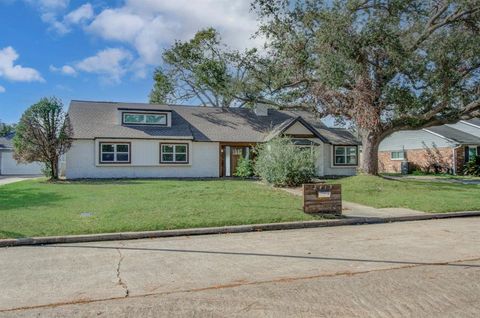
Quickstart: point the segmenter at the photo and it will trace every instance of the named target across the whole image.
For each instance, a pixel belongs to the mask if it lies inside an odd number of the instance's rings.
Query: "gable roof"
[[[15,134],[15,133],[12,132],[2,137],[0,137],[0,150],[3,149],[9,149],[13,148],[13,138]]]
[[[273,130],[269,133],[265,139],[265,141],[271,140],[273,138],[280,135],[285,132],[297,122],[301,124],[315,136],[323,142],[326,143],[330,143],[329,140],[322,136],[315,128],[302,118],[303,117],[297,116],[299,117],[289,119],[279,125]]]
[[[480,138],[462,131],[446,125],[441,125],[443,126],[438,126],[430,127],[424,130],[432,132],[443,137],[451,140],[460,144],[480,144]]]
[[[358,140],[350,133],[345,130],[326,127],[321,121],[312,114],[304,111],[281,111],[272,109],[268,109],[268,116],[257,116],[252,110],[243,108],[224,108],[193,106],[146,104],[138,103],[97,102],[82,101],[72,101],[70,105],[69,114],[74,133],[74,138],[81,139],[108,138],[168,138],[189,139],[197,141],[238,142],[263,142],[269,134],[292,120],[298,120],[305,124],[328,143],[337,144],[358,144]],[[118,123],[118,109],[126,108],[134,110],[160,110],[172,112],[172,127],[154,127],[142,125],[133,125],[123,126]]]

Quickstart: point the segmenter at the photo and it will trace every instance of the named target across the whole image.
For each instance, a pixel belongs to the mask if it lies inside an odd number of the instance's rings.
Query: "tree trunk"
[[[378,150],[381,139],[380,138],[380,134],[372,131],[361,131],[362,139],[362,154],[363,156],[361,166],[361,171],[366,174],[373,175],[378,175]]]
[[[58,178],[58,158],[57,158],[50,160],[50,179],[53,180],[57,180]]]

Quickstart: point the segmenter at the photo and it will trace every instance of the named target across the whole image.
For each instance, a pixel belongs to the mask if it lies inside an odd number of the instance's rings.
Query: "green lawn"
[[[315,217],[302,213],[302,197],[296,197],[281,190],[273,189],[251,181],[235,180],[188,181],[170,180],[150,180],[84,181],[50,183],[43,180],[31,180],[0,186],[0,238],[127,231],[154,230],[246,224],[300,220],[311,220]],[[85,212],[90,212],[92,216],[81,216]]]
[[[380,208],[389,207],[402,207],[414,209],[427,212],[440,212],[463,211],[480,210],[480,185],[473,185],[455,184],[443,182],[407,180],[388,180],[380,177],[364,176],[358,176],[332,181],[329,183],[338,183],[342,184],[342,194],[344,200]]]

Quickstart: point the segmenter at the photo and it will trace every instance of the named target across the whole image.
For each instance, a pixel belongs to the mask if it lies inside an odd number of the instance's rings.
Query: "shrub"
[[[255,173],[263,180],[275,186],[281,187],[290,186],[298,186],[304,183],[308,183],[315,175],[315,154],[309,149],[301,149],[294,145],[289,138],[283,137],[281,138],[276,138],[264,144],[259,145],[256,150],[257,154],[255,165]]]
[[[463,170],[463,174],[465,175],[480,176],[480,156],[473,156],[465,165]]]
[[[240,158],[235,172],[235,176],[245,178],[253,177],[254,173],[253,163],[251,159],[241,158]]]

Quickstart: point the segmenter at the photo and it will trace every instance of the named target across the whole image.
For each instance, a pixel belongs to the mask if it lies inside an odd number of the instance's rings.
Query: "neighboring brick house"
[[[476,118],[468,121],[461,121],[456,124],[437,126],[415,131],[402,131],[394,133],[381,142],[379,149],[379,168],[380,172],[393,173],[397,173],[401,172],[401,163],[405,161],[409,162],[410,171],[417,169],[430,172],[446,172],[456,174],[461,173],[465,163],[473,156],[480,155],[480,119]]]

